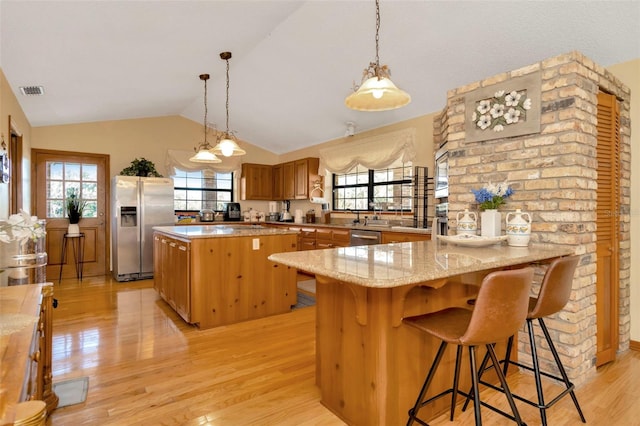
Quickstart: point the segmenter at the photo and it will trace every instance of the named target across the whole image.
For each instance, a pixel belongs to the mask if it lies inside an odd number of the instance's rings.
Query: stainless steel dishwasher
[[[379,231],[362,230],[358,229],[352,229],[350,232],[350,246],[370,245],[377,244],[381,244],[381,232]]]

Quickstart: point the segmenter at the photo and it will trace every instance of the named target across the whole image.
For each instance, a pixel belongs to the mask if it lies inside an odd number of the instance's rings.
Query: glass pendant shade
[[[345,105],[351,109],[363,111],[381,111],[395,109],[407,105],[411,100],[410,95],[397,87],[394,84],[389,78],[373,76],[369,78],[359,87],[357,91],[348,96],[345,100]]]
[[[227,135],[212,149],[213,154],[220,155],[227,157],[234,156],[246,155],[246,151],[239,147],[237,143]]]
[[[217,157],[210,149],[203,149],[201,148],[196,154],[188,160],[192,162],[207,163],[221,163],[222,160]]]

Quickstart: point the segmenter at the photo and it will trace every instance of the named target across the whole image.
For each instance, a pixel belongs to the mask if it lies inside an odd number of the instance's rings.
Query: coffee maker
[[[282,222],[291,222],[294,220],[293,219],[289,211],[290,209],[290,200],[286,200],[282,202],[282,209],[283,209],[280,220]]]

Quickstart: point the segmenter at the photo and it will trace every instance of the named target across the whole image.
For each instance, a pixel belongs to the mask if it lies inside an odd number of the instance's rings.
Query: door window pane
[[[66,162],[52,161],[46,163],[46,186],[47,190],[46,199],[47,218],[62,218],[66,217],[65,201],[71,191],[75,191],[81,201],[86,201],[86,207],[83,213],[82,217],[89,218],[93,218],[97,217],[97,197],[98,193],[97,172],[98,168],[96,164],[89,164],[73,162]]]

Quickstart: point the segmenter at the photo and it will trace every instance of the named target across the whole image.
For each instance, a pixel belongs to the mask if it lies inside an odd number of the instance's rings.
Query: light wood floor
[[[150,280],[119,284],[107,277],[85,278],[82,283],[72,280],[65,280],[53,290],[60,304],[54,311],[53,340],[53,368],[54,382],[88,375],[90,382],[86,403],[57,409],[48,420],[47,425],[340,425],[345,424],[319,403],[319,391],[314,382],[315,350],[314,346],[315,308],[311,307],[264,319],[201,331],[184,323],[156,294]],[[640,425],[640,352],[629,352],[620,356],[618,361],[600,369],[593,378],[578,389],[578,395],[589,425]],[[549,425],[576,425],[580,423],[570,400],[566,397],[549,412]],[[529,375],[518,373],[509,378],[518,393],[536,395]],[[473,410],[461,414],[458,409],[455,422],[449,423],[447,415],[436,419],[431,425],[473,424]],[[539,424],[537,410],[519,403],[523,417],[529,426]],[[484,425],[509,425],[514,424],[487,410],[483,410]],[[490,391],[482,391],[483,400],[502,402],[503,396]],[[397,425],[405,424],[407,419],[398,419]]]

